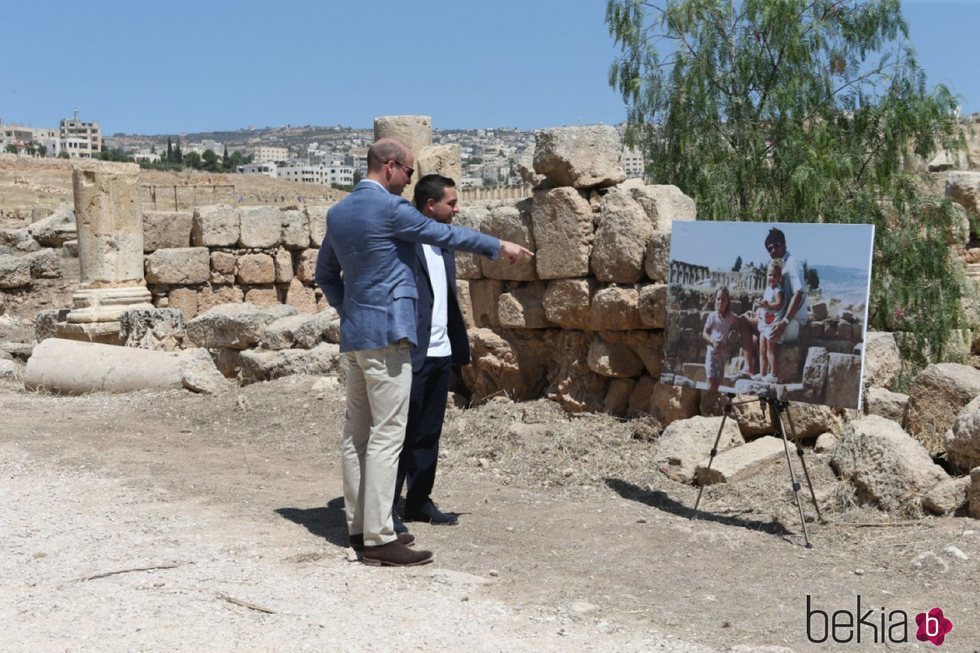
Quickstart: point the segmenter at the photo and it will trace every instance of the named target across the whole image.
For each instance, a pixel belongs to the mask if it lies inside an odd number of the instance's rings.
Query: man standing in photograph
[[[404,482],[407,483],[404,520],[450,525],[458,523],[457,515],[440,511],[431,498],[436,472],[440,439],[453,367],[469,364],[470,358],[469,344],[462,313],[456,295],[456,271],[454,251],[430,245],[416,244],[416,284],[419,296],[417,304],[417,340],[412,352],[412,386],[405,440],[399,463],[395,497],[396,505]],[[436,174],[423,176],[416,184],[413,198],[416,208],[428,218],[449,225],[459,211],[458,196],[453,179]]]
[[[426,243],[496,257],[502,254],[512,262],[532,253],[518,245],[473,230],[446,225],[422,216],[401,194],[414,172],[414,154],[402,143],[394,139],[381,139],[368,148],[368,173],[350,194],[328,210],[326,233],[319,252],[315,277],[327,300],[340,314],[340,349],[348,358],[347,411],[341,449],[346,520],[352,549],[362,551],[365,564],[384,566],[407,566],[432,562],[432,552],[409,549],[411,535],[397,536],[393,528],[392,507],[399,457],[404,438],[412,380],[410,349],[417,339],[416,318],[415,243]]]

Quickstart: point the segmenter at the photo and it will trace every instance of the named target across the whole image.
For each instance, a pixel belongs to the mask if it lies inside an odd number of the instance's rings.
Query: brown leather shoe
[[[368,565],[375,566],[412,566],[426,564],[432,562],[433,556],[430,551],[410,549],[396,540],[380,546],[366,546],[363,553],[363,562]]]
[[[350,547],[356,552],[362,553],[365,547],[364,545],[363,534],[357,534],[355,535],[349,535],[349,541]],[[413,546],[415,542],[415,536],[408,533],[400,533],[398,536],[398,542],[405,546]]]

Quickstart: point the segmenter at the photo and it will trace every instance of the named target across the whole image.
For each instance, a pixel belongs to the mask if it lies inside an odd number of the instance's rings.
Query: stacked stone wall
[[[148,211],[143,212],[145,278],[155,306],[178,308],[187,321],[219,304],[248,302],[260,306],[289,304],[301,312],[314,313],[327,305],[314,283],[315,266],[319,246],[325,232],[325,216],[328,206],[279,208],[272,206],[237,207],[219,204],[199,207],[192,212]]]

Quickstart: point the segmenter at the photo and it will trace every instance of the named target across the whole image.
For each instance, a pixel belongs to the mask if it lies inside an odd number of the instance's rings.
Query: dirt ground
[[[458,527],[411,524],[420,546],[434,550],[435,563],[412,569],[371,568],[349,560],[342,509],[338,443],[343,414],[342,388],[317,394],[312,377],[292,377],[207,397],[179,391],[67,397],[25,392],[15,381],[0,381],[0,650],[133,650],[700,651],[932,650],[933,645],[916,642],[914,621],[903,644],[870,643],[866,628],[862,644],[811,643],[807,637],[806,596],[815,610],[854,612],[858,595],[874,623],[897,609],[913,616],[938,605],[955,625],[941,651],[976,651],[980,640],[980,609],[976,584],[980,575],[980,523],[966,518],[895,519],[849,503],[850,493],[834,479],[824,454],[807,456],[826,523],[808,524],[813,549],[805,549],[784,460],[742,483],[711,487],[695,514],[696,489],[669,479],[652,465],[652,444],[642,421],[623,422],[604,416],[570,417],[546,401],[517,404],[498,402],[449,413],[435,495],[442,509],[462,513]],[[821,638],[819,617],[812,617],[813,637]]]

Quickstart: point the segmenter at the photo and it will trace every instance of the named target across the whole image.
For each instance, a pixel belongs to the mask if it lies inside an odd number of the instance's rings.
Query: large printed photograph
[[[874,229],[872,225],[719,222],[674,222],[671,240],[664,362],[661,382],[732,394],[753,394],[786,400],[848,408],[860,408]]]

